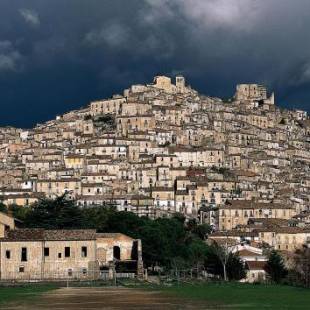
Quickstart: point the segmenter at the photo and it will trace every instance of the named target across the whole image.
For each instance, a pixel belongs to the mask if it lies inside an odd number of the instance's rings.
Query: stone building
[[[96,101],[91,103],[90,105],[90,109],[91,113],[94,117],[96,115],[109,114],[119,114],[122,106],[122,104],[126,102],[126,98],[119,96],[121,97],[117,97],[107,100]]]
[[[293,207],[287,205],[268,203],[257,203],[249,201],[241,201],[236,200],[228,202],[224,205],[219,207],[219,229],[224,231],[227,230],[231,230],[235,228],[239,225],[247,225],[249,219],[268,218],[274,218],[289,219],[296,215],[296,212]]]
[[[235,97],[236,100],[263,100],[267,99],[267,91],[265,87],[261,85],[257,84],[238,84],[236,88],[236,92]]]
[[[269,99],[267,96],[267,90],[265,86],[258,84],[238,84],[236,88],[236,92],[234,98],[237,101],[243,102],[246,101],[251,103],[253,107],[257,107],[258,105],[254,103],[259,101],[268,105],[274,105],[274,94],[273,92]]]
[[[303,248],[303,246],[310,246],[310,228],[290,227],[276,227],[274,228],[264,228],[259,231],[259,236],[260,240],[268,244],[273,247],[277,250],[282,251],[289,251],[293,252],[299,249]]]
[[[11,230],[6,230],[4,235],[0,240],[0,280],[28,281],[33,280],[62,280],[67,279],[92,280],[109,277],[113,277],[113,274],[118,272],[118,269],[122,266],[121,270],[127,272],[141,276],[143,273],[142,250],[141,241],[133,239],[121,234],[97,234],[95,230],[55,230],[33,229],[15,229]]]
[[[0,212],[0,238],[3,238],[5,235],[6,231],[10,230],[11,229],[15,229],[15,219],[13,217],[9,216],[6,214],[2,212]]]

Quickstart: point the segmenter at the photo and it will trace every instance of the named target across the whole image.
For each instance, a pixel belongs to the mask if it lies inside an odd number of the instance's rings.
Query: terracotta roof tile
[[[59,241],[63,240],[63,241],[86,240],[96,240],[96,230],[46,230],[38,228],[35,229],[19,229],[7,231],[5,237],[0,239],[0,241]]]
[[[246,264],[246,268],[250,270],[264,270],[266,267],[266,262],[264,261],[247,261]]]

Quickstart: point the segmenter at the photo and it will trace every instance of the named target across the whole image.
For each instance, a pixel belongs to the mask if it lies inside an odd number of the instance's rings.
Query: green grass
[[[56,289],[56,286],[51,284],[38,285],[34,285],[29,284],[25,285],[12,287],[0,287],[0,307],[1,309],[1,304],[6,303],[12,301],[17,301],[21,300],[30,299],[50,290]]]
[[[310,309],[310,290],[308,289],[287,286],[267,285],[257,285],[234,283],[211,283],[207,284],[184,285],[161,288],[163,292],[184,298],[195,300],[205,300],[209,304],[221,308],[244,309]]]

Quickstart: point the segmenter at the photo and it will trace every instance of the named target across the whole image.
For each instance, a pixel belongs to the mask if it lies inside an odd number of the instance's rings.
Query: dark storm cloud
[[[275,90],[279,105],[310,110],[310,36],[308,31],[310,24],[310,1],[304,0],[141,0],[0,0],[0,123],[21,126],[31,126],[35,122],[50,119],[59,113],[85,105],[91,100],[109,96],[133,83],[149,82],[156,73],[170,74],[183,73],[193,87],[206,94],[228,97],[233,95],[235,84],[242,82],[260,82]]]

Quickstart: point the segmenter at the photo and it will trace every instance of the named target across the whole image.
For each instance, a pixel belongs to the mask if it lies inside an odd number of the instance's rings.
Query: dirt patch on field
[[[0,309],[11,310],[43,310],[47,309],[58,310],[86,310],[109,309],[113,310],[124,309],[128,310],[135,309],[161,309],[165,310],[180,309],[213,309],[204,304],[197,302],[186,301],[178,298],[168,296],[156,291],[151,291],[135,289],[119,288],[61,288],[44,294],[29,301],[8,304],[8,305]]]

